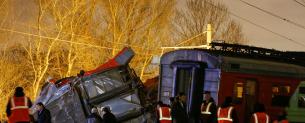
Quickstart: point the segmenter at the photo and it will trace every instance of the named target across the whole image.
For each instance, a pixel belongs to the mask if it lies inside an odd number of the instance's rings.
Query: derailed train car
[[[129,48],[124,48],[117,56],[100,66],[94,70],[82,73],[76,77],[72,77],[64,78],[53,83],[46,83],[43,87],[39,96],[36,102],[43,102],[50,111],[52,116],[52,122],[57,123],[82,123],[86,122],[87,117],[90,113],[90,109],[94,106],[100,108],[105,106],[109,106],[112,112],[113,112],[120,122],[133,123],[139,123],[145,120],[143,114],[144,97],[141,95],[144,95],[143,87],[142,83],[133,70],[128,65],[135,53]]]
[[[305,81],[305,53],[301,52],[284,52],[268,49],[243,45],[231,44],[216,42],[211,43],[212,48],[208,50],[206,49],[184,49],[172,51],[165,54],[161,57],[160,70],[160,80],[158,90],[158,99],[169,104],[169,98],[175,96],[180,92],[186,93],[187,99],[187,112],[191,119],[197,120],[200,114],[200,107],[202,99],[202,91],[211,91],[211,95],[216,101],[216,103],[221,104],[227,95],[233,97],[236,110],[237,110],[240,122],[245,123],[249,122],[254,105],[257,102],[263,103],[266,107],[267,112],[271,117],[272,120],[276,119],[280,112],[284,111],[285,107],[289,107],[289,101],[301,81]],[[304,112],[300,112],[296,114],[299,117],[304,117]]]

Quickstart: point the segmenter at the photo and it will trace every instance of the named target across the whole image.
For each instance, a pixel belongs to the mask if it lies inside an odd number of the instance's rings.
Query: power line
[[[237,15],[233,13],[229,12],[230,14],[238,18],[247,22],[260,28],[271,33],[283,38],[288,40],[294,43],[301,45],[305,47],[305,44],[303,44],[288,37],[273,31],[263,26],[257,24],[251,21]]]
[[[113,49],[113,48],[99,46],[90,44],[82,43],[78,42],[74,42],[67,40],[54,38],[52,37],[45,36],[29,33],[28,33],[20,31],[12,30],[13,29],[0,28],[0,30],[8,32],[18,33],[19,34],[31,36],[38,37],[42,38],[49,39],[62,42],[69,43],[77,44],[82,45],[93,47],[108,49]],[[117,50],[119,49],[114,49],[116,50]]]
[[[282,17],[278,15],[263,9],[247,2],[242,0],[238,0],[245,4],[247,4],[247,5],[255,8],[259,10],[272,16],[287,22],[292,24],[298,27],[305,29],[305,26],[304,26],[300,24],[290,20],[286,18]]]
[[[111,43],[122,45],[128,46],[132,47],[143,48],[143,46],[132,45],[125,43],[116,42],[105,40],[104,41]],[[90,39],[99,40],[99,39],[89,36],[87,36],[79,34],[75,34],[73,33],[74,36],[76,36]],[[37,29],[39,28],[36,26],[32,26],[22,22],[18,22],[16,21],[14,22],[23,26],[26,26]],[[57,30],[48,28],[43,28],[44,30],[55,31],[53,32],[58,32]],[[66,34],[72,34],[67,32],[62,31],[60,32]],[[149,49],[149,50],[154,51],[154,50]]]
[[[38,37],[46,39],[49,39],[59,42],[71,43],[74,44],[86,46],[99,48],[103,49],[114,50],[119,50],[121,49],[107,47],[103,46],[94,45],[85,43],[78,42],[68,41],[70,40],[59,39],[52,37],[39,35],[25,32],[13,30],[11,29],[1,28],[0,26],[0,30],[7,32],[11,32],[23,35],[34,36],[34,37]],[[136,54],[143,55],[154,55],[156,54],[151,54],[147,53],[147,54],[138,53]]]
[[[302,3],[296,0],[294,0],[294,1],[304,7],[305,7],[305,5]],[[303,2],[304,2],[304,1],[303,0]]]
[[[273,31],[272,30],[260,25],[253,22],[240,16],[238,16],[238,15],[231,12],[227,11],[222,8],[218,7],[212,3],[210,2],[206,2],[209,4],[222,11],[225,11],[229,13],[229,14],[234,16],[253,25],[258,27],[273,34],[285,39],[287,39],[287,40],[297,44],[301,45],[305,47],[305,44],[303,44],[288,37]]]
[[[175,46],[178,46],[185,43],[198,37],[206,33],[206,31],[205,31],[203,32],[202,32],[192,37],[190,37],[190,38],[180,42],[180,43]]]

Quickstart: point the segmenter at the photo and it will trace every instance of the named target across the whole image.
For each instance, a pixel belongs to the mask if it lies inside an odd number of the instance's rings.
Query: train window
[[[303,108],[305,108],[305,96],[299,96],[298,101],[298,107]]]
[[[305,87],[300,87],[299,90],[300,95],[301,94],[305,94]]]
[[[305,91],[305,87],[299,87],[299,94],[298,103],[298,107],[303,108],[305,108],[305,95],[304,97]]]
[[[289,105],[290,96],[290,92],[291,88],[290,90],[291,87],[288,85],[274,85],[272,88],[272,106],[274,106],[285,107]]]
[[[278,95],[288,95],[290,92],[290,86],[286,85],[284,86],[280,86],[276,85],[272,87],[272,93]]]
[[[240,69],[240,64],[231,64],[231,68],[234,69]]]
[[[245,94],[246,94],[250,96],[255,96],[256,90],[256,81],[254,80],[249,80],[245,81],[248,83],[246,83]]]
[[[115,70],[109,70],[109,71],[98,74],[90,79],[84,82],[86,83],[84,84],[89,97],[92,98],[105,93],[106,92],[113,90],[116,88],[120,87],[125,85],[121,78],[121,76],[119,72],[117,72],[117,69],[113,69]]]
[[[94,96],[98,95],[99,91],[98,93],[97,86],[96,88],[94,81],[93,83],[92,79],[88,79],[90,80],[86,80],[84,83],[84,85],[89,97],[91,98],[92,97],[96,97]]]
[[[243,96],[244,86],[243,88],[243,83],[239,82],[237,82],[236,84],[235,82],[233,94],[233,99],[234,103],[238,103],[237,104],[241,103]]]

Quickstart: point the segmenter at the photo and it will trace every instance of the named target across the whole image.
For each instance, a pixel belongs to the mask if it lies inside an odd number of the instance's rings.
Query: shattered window
[[[305,108],[305,96],[299,96],[298,101],[298,107],[303,108]]]
[[[101,75],[99,76],[98,77],[93,79],[97,87],[101,89],[101,90],[108,91],[109,91],[115,88],[122,86],[124,84],[123,82],[110,77],[110,76]]]
[[[300,87],[299,90],[298,105],[298,107],[303,108],[305,108],[305,87]]]
[[[300,87],[299,90],[300,95],[301,94],[305,94],[305,87]]]
[[[93,76],[85,82],[85,86],[89,96],[91,98],[95,97],[99,95],[103,94],[108,91],[114,90],[114,89],[125,85],[125,84],[122,80],[120,73],[118,69],[113,69]]]
[[[96,87],[94,84],[95,83],[91,80],[93,79],[88,79],[90,80],[87,80],[83,83],[86,83],[84,85],[88,95],[90,98],[93,97],[97,96],[98,94]]]

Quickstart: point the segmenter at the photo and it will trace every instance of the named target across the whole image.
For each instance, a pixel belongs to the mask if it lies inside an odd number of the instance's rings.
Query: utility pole
[[[206,29],[207,35],[207,39],[206,42],[207,40],[206,44],[208,50],[211,46],[210,45],[210,44],[212,40],[212,28],[211,24],[208,24],[207,27],[207,31]]]
[[[158,56],[154,56],[153,60],[155,64],[159,64],[161,59],[160,58],[163,54],[165,49],[189,49],[200,48],[209,49],[211,48],[210,44],[212,41],[212,26],[211,24],[207,24],[206,31],[203,31],[203,32],[188,39],[183,41],[180,41],[182,42],[177,45],[179,45],[192,40],[206,33],[206,44],[204,44],[197,46],[181,46],[165,47],[161,47],[161,54]]]

